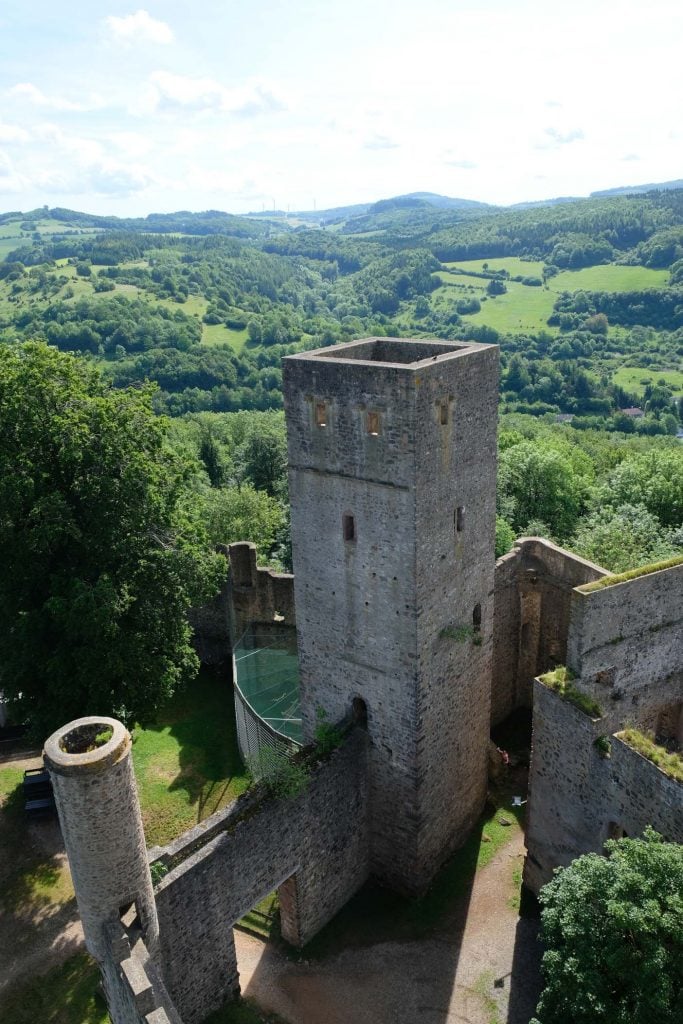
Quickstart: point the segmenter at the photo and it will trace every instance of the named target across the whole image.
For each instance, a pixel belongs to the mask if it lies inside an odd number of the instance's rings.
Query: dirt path
[[[322,962],[297,964],[287,960],[280,952],[241,932],[235,932],[242,993],[255,999],[266,1011],[278,1013],[290,1024],[464,1024],[527,1024],[535,1006],[538,990],[536,922],[518,918],[513,901],[513,870],[522,865],[523,843],[521,835],[499,852],[489,865],[475,877],[463,930],[457,913],[432,937],[412,942],[389,943],[351,950]]]
[[[35,867],[29,887],[30,894],[16,909],[6,908],[0,914],[0,996],[14,982],[39,976],[77,952],[83,945],[83,933],[68,876],[68,868],[60,830],[56,818],[26,823],[22,822],[24,841],[21,852]],[[10,759],[11,767],[21,770],[42,765],[42,757],[27,756]],[[49,883],[58,879],[58,890],[64,902],[51,902]],[[5,856],[10,855],[11,845],[0,843],[0,849]],[[45,891],[41,891],[41,873],[46,881]],[[3,819],[3,827],[10,828],[12,823]],[[11,874],[11,863],[3,866]]]

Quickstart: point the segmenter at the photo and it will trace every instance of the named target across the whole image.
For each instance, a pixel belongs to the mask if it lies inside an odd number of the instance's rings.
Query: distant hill
[[[596,191],[590,193],[590,198],[599,198],[625,195],[646,193],[652,191],[658,191],[677,190],[683,188],[683,179],[677,179],[675,180],[659,183],[652,183],[641,185],[622,186],[606,190]]]

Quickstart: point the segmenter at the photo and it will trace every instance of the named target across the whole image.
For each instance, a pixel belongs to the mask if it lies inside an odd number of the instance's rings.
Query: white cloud
[[[0,123],[0,143],[27,142],[31,136],[26,130],[15,125]]]
[[[105,24],[111,35],[116,41],[127,44],[145,42],[160,44],[170,44],[175,37],[169,25],[162,21],[152,18],[146,10],[140,9],[134,13],[121,17],[110,15],[105,20]]]
[[[104,104],[104,99],[95,93],[80,101],[73,101],[57,95],[48,95],[31,82],[22,82],[14,86],[7,91],[10,96],[25,100],[39,107],[60,111],[85,112],[101,108]]]
[[[386,150],[398,148],[400,144],[387,136],[380,134],[375,134],[363,142],[363,148],[369,150]]]
[[[286,109],[286,105],[273,86],[262,80],[254,80],[235,88],[229,88],[211,78],[186,76],[164,71],[156,71],[150,75],[148,92],[142,103],[142,112],[206,112],[235,114],[249,116]]]

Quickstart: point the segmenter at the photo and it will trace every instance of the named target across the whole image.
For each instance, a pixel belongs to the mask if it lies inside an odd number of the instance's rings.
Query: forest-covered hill
[[[443,204],[421,194],[340,211],[322,227],[293,216],[234,217],[222,213],[153,215],[140,219],[99,218],[59,209],[0,215],[0,343],[39,339],[97,364],[116,388],[150,379],[158,383],[157,409],[174,416],[173,439],[198,459],[197,487],[213,539],[226,541],[248,535],[258,542],[261,555],[288,564],[284,439],[281,408],[281,360],[285,354],[368,335],[425,336],[496,342],[501,345],[501,441],[499,487],[499,551],[519,532],[541,532],[614,569],[677,553],[683,543],[683,447],[673,436],[680,430],[683,383],[683,190],[670,189],[643,195],[612,196],[515,209]]]
[[[441,198],[418,194],[380,202],[322,229],[214,212],[169,214],[124,220],[53,209],[0,215],[0,340],[37,338],[97,361],[116,386],[150,378],[160,383],[159,408],[172,414],[280,407],[280,361],[286,353],[372,334],[431,336],[500,342],[502,350],[502,399],[506,410],[574,415],[574,425],[644,432],[676,433],[683,376],[683,189],[600,198],[515,210],[434,203]],[[644,408],[643,418],[621,412],[636,407]]]

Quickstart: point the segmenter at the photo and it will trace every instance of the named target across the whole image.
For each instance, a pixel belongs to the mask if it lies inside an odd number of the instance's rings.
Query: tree
[[[656,1024],[680,1024],[683,1004],[683,846],[663,842],[660,836],[648,827],[642,839],[624,839],[606,842],[607,858],[592,853],[579,858],[567,868],[558,870],[553,880],[541,890],[543,955],[545,987],[531,1024]]]
[[[149,720],[162,701],[181,683],[194,677],[198,668],[185,612],[214,594],[226,567],[222,557],[213,553],[193,507],[187,481],[196,468],[169,448],[164,421],[152,413],[153,386],[128,391],[111,389],[88,363],[41,344],[0,348],[0,644],[0,687],[12,702],[13,717],[30,723],[40,737],[70,719],[86,714],[113,714],[128,722]]]
[[[570,535],[574,529],[586,497],[587,479],[592,469],[589,460],[580,452],[570,446],[556,448],[539,438],[531,441],[524,440],[501,451],[499,461],[498,486],[498,510],[511,524],[518,536],[525,531],[530,520],[542,520],[557,538],[563,539]]]
[[[277,539],[285,520],[285,512],[281,502],[262,491],[256,490],[247,484],[238,489],[234,488],[213,489],[203,497],[203,514],[207,531],[212,541],[217,544],[228,544],[239,541],[251,541],[256,544],[259,555],[263,558],[268,556]]]
[[[581,520],[575,535],[570,544],[572,550],[614,572],[620,572],[672,557],[676,554],[676,548],[668,539],[658,519],[643,506],[625,504],[616,508],[598,507],[592,513]]]
[[[287,443],[283,425],[271,423],[261,425],[250,433],[240,454],[245,478],[258,490],[267,492],[271,496],[282,494],[286,487],[287,457]]]

